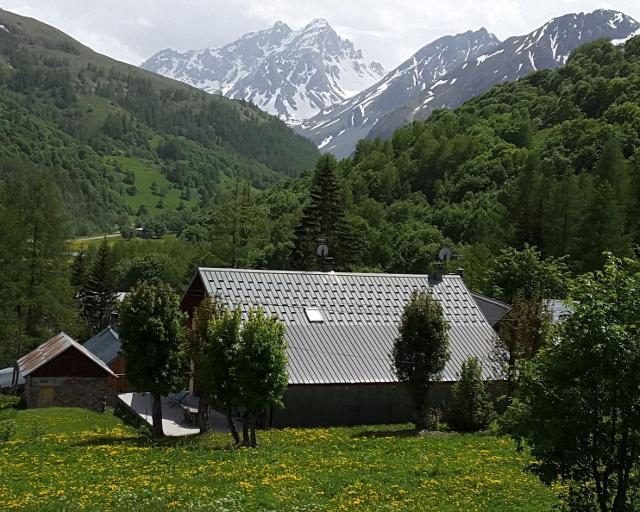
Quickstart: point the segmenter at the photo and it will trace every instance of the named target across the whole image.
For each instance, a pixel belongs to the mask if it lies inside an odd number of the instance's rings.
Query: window
[[[323,318],[320,309],[316,308],[305,308],[305,312],[310,323],[319,323],[323,322]]]

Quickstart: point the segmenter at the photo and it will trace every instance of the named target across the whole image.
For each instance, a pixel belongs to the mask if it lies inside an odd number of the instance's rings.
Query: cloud
[[[157,51],[169,47],[183,50],[223,45],[248,32],[263,29],[278,21],[284,21],[294,28],[301,27],[314,18],[325,17],[342,36],[350,38],[358,48],[362,48],[367,59],[380,61],[390,70],[424,45],[443,35],[484,27],[501,38],[527,33],[553,17],[572,12],[608,8],[618,9],[640,20],[640,2],[633,0],[536,0],[534,9],[530,0],[415,0],[411,1],[365,0],[200,0],[111,0],[107,2],[95,0],[0,0],[2,7],[17,13],[33,17],[55,26],[96,50],[117,59],[139,64]]]

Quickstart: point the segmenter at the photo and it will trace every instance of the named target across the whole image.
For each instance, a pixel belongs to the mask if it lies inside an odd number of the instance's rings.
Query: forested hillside
[[[177,206],[185,207],[212,201],[229,186],[230,178],[242,178],[258,189],[288,176],[296,176],[313,165],[317,152],[313,145],[287,128],[284,123],[263,113],[248,103],[227,100],[99,55],[60,32],[39,22],[0,10],[0,156],[5,158],[0,173],[4,174],[24,161],[50,170],[62,192],[64,202],[71,213],[75,233],[90,233],[161,215],[170,216]],[[153,204],[141,204],[134,197],[148,190],[154,182]],[[174,196],[174,208],[165,205]],[[136,169],[149,171],[140,175]]]
[[[536,245],[544,254],[560,257],[567,255],[569,264],[576,270],[589,270],[601,266],[603,251],[609,250],[621,256],[629,253],[638,239],[638,211],[640,162],[640,38],[633,38],[622,48],[603,41],[591,43],[574,52],[565,66],[556,71],[539,71],[520,81],[499,86],[454,111],[438,111],[427,122],[417,122],[397,131],[389,142],[361,141],[353,159],[342,162],[342,173],[353,215],[371,233],[366,239],[380,239],[379,247],[396,249],[413,235],[422,242],[408,251],[404,270],[415,269],[415,257],[427,241],[449,240],[474,252],[493,252],[505,246]],[[398,258],[386,258],[378,248],[377,257],[364,263],[397,270]],[[403,213],[398,225],[398,209]]]
[[[603,250],[621,255],[630,254],[638,240],[640,177],[640,38],[634,38],[621,48],[601,40],[587,45],[573,53],[565,66],[556,71],[539,71],[520,81],[499,86],[453,111],[437,111],[426,122],[415,122],[397,131],[390,141],[361,141],[353,158],[342,160],[337,168],[355,253],[344,268],[400,272],[424,272],[433,264],[439,248],[448,243],[462,259],[452,264],[465,267],[469,284],[482,291],[495,254],[505,247],[537,246],[545,256],[563,257],[574,272],[600,267]],[[237,240],[236,265],[281,267],[287,263],[285,256],[299,215],[299,206],[310,181],[281,184],[233,210],[251,226]],[[204,227],[223,213],[215,209],[202,223],[200,237],[207,238]],[[231,240],[223,222],[211,236]],[[193,237],[198,225],[192,225],[185,233]],[[229,257],[222,257],[218,264],[231,264]]]

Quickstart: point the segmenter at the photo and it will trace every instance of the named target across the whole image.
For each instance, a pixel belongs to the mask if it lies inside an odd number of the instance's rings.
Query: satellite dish
[[[329,253],[329,249],[327,245],[325,244],[320,244],[317,248],[317,256],[323,258],[327,257]]]
[[[441,261],[450,261],[452,257],[452,253],[451,249],[447,247],[443,247],[440,251],[438,256]]]

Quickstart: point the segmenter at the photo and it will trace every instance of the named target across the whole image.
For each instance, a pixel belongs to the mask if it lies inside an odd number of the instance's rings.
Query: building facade
[[[407,392],[398,382],[392,367],[391,354],[403,310],[414,290],[428,291],[440,302],[449,325],[450,357],[438,383],[432,386],[430,401],[435,407],[445,407],[451,396],[451,385],[457,381],[461,365],[468,357],[477,357],[483,365],[483,379],[496,383],[505,379],[500,366],[495,360],[496,334],[460,275],[445,275],[434,278],[424,275],[407,275],[239,270],[200,268],[182,300],[182,307],[190,315],[204,297],[209,296],[231,307],[240,307],[245,316],[249,308],[262,307],[268,315],[277,315],[286,325],[289,385],[284,398],[285,408],[268,411],[263,422],[267,426],[317,426],[394,423],[413,421],[413,407]]]
[[[108,378],[118,378],[109,367],[65,333],[60,333],[21,358],[18,362],[21,374],[25,380],[25,400],[28,408],[61,407],[77,407],[98,410],[103,409],[107,394]]]

